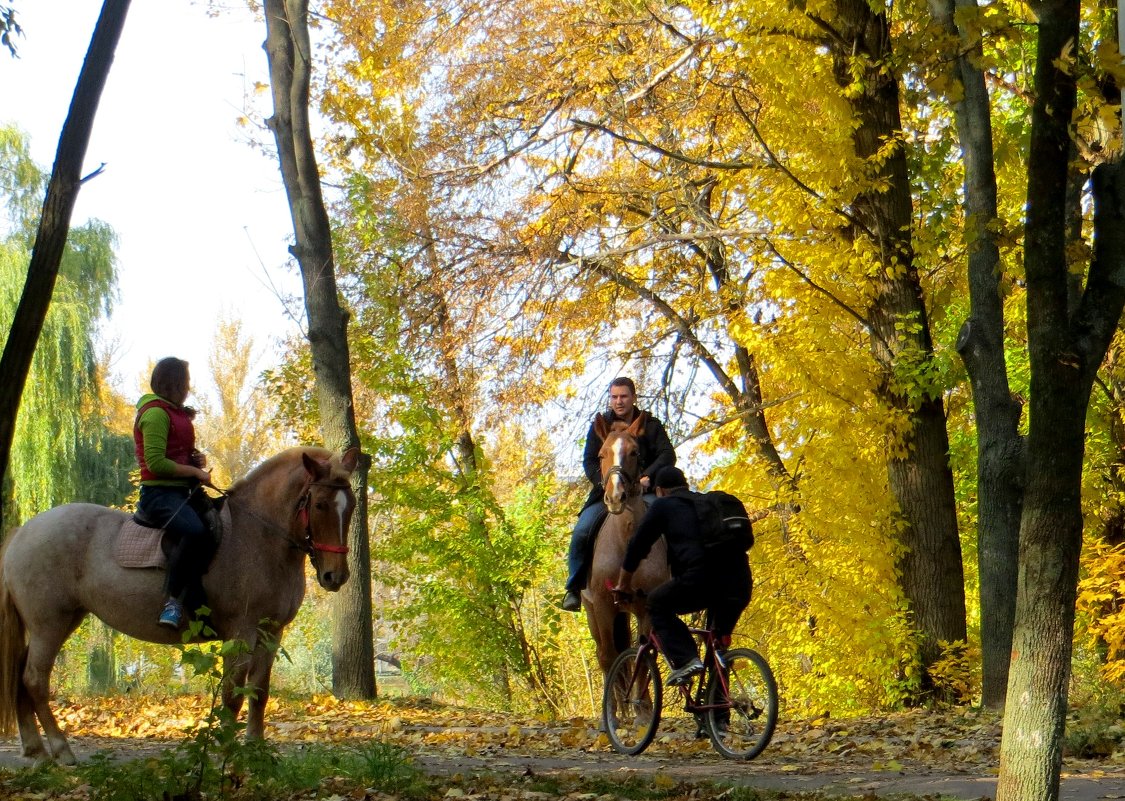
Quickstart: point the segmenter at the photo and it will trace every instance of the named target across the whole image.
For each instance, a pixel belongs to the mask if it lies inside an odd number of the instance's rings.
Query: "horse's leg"
[[[596,656],[604,678],[608,673],[618,653],[614,641],[614,627],[613,623],[616,611],[612,605],[604,603],[599,598],[595,598],[593,603],[585,604],[588,624],[596,646]]]
[[[624,612],[618,612],[614,615],[612,628],[614,645],[615,649],[618,653],[625,650],[633,644],[632,628],[631,630],[629,615]]]
[[[38,719],[46,738],[49,751],[56,761],[66,765],[76,764],[74,755],[50,707],[50,678],[56,658],[64,642],[79,624],[84,616],[84,612],[66,620],[57,615],[54,625],[47,627],[38,624],[31,632],[26,663],[23,675],[23,685],[26,691],[26,698],[21,697],[20,709],[30,708]],[[42,744],[37,735],[30,742],[32,753],[28,754],[29,742],[24,741],[24,755],[43,760],[45,755],[40,754]],[[26,730],[22,714],[20,728],[22,738]],[[30,727],[34,729],[34,721],[30,721]]]
[[[0,695],[0,730],[5,734],[9,733],[13,723],[18,728],[22,756],[40,761],[49,759],[35,719],[34,706],[24,684],[24,674],[27,658],[27,632],[25,624],[6,585],[0,583]]]
[[[36,722],[34,704],[23,682],[21,673],[21,679],[17,688],[16,708],[17,712],[17,722],[21,746],[21,753],[23,757],[40,762],[49,762],[50,758],[39,732],[38,726]]]
[[[241,690],[245,685],[251,662],[251,653],[238,653],[229,657],[224,657],[222,696],[222,702],[224,706],[232,715],[236,719],[241,709],[245,695]]]
[[[264,715],[269,696],[272,667],[274,662],[275,654],[273,649],[259,645],[254,651],[251,659],[248,680],[252,692],[248,702],[246,739],[264,739]]]

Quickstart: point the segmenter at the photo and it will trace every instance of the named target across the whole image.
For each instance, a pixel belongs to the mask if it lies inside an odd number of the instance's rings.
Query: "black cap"
[[[654,483],[656,488],[672,489],[687,486],[687,482],[683,472],[678,468],[674,466],[664,466],[656,473]]]

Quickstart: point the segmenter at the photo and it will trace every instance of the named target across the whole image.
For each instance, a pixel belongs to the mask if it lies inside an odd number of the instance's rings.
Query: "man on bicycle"
[[[628,543],[615,592],[631,593],[632,575],[658,538],[664,535],[672,578],[652,591],[646,598],[653,628],[672,669],[666,683],[675,687],[704,669],[690,631],[679,615],[707,609],[718,641],[726,646],[742,612],[750,604],[752,579],[746,551],[735,547],[705,549],[698,535],[699,521],[683,471],[673,466],[664,466],[654,476],[656,498]]]

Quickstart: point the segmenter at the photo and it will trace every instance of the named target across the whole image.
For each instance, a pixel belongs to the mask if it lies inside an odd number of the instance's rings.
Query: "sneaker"
[[[581,599],[579,595],[572,591],[567,591],[561,602],[562,609],[569,612],[578,612],[581,608]]]
[[[164,606],[158,619],[158,625],[172,629],[177,630],[181,627],[183,616],[183,608],[179,601],[173,599],[169,599]]]
[[[671,671],[666,682],[667,686],[679,686],[688,682],[696,674],[703,672],[704,666],[697,656],[684,665]]]

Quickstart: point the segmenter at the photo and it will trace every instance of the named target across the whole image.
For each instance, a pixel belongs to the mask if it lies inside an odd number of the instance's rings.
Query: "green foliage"
[[[146,801],[153,798],[205,798],[273,799],[296,792],[314,790],[327,780],[343,779],[384,792],[408,795],[418,791],[419,777],[402,748],[373,741],[352,746],[320,745],[283,755],[273,744],[243,739],[244,726],[220,701],[226,666],[249,651],[244,641],[209,642],[199,645],[184,645],[180,650],[180,663],[191,675],[202,680],[211,693],[211,711],[201,723],[190,728],[181,742],[156,757],[122,762],[100,753],[78,767],[78,776],[89,785],[91,801]],[[59,786],[57,774],[47,772],[27,777],[23,782],[27,789]],[[195,620],[183,634],[184,642],[213,634]],[[263,628],[260,639],[264,647],[278,648]]]
[[[268,800],[315,790],[330,782],[364,787],[409,798],[424,796],[424,782],[407,753],[400,747],[373,741],[353,745],[317,744],[287,754],[262,741],[243,742],[236,739],[224,748],[224,762],[211,762],[204,783],[196,783],[193,778],[198,768],[195,742],[186,741],[156,757],[127,761],[117,760],[104,753],[96,754],[76,768],[77,778],[89,786],[91,801],[149,801],[161,798],[236,798],[242,801]],[[75,782],[53,766],[19,778],[18,786],[9,780],[7,785],[40,792],[55,791],[73,786]]]
[[[52,797],[60,795],[72,786],[71,772],[63,769],[53,762],[44,762],[25,770],[16,770],[0,769],[0,787],[31,795],[40,794],[40,797]]]
[[[127,476],[135,460],[131,437],[111,432],[99,403],[95,342],[99,318],[110,311],[116,294],[115,235],[105,223],[92,221],[69,234],[53,296],[27,380],[16,427],[5,495],[20,521],[61,503],[79,500],[111,505],[121,505],[132,489]],[[45,186],[45,176],[29,159],[26,142],[13,128],[0,128],[0,204],[7,209],[10,223],[7,236],[0,240],[0,330],[9,330],[25,282],[37,206]]]
[[[1125,693],[1119,688],[1108,688],[1098,681],[1092,682],[1080,664],[1075,672],[1077,680],[1071,694],[1071,708],[1067,717],[1064,744],[1066,754],[1083,759],[1102,758],[1122,751],[1125,747],[1125,727],[1122,723],[1122,716],[1125,711]]]

